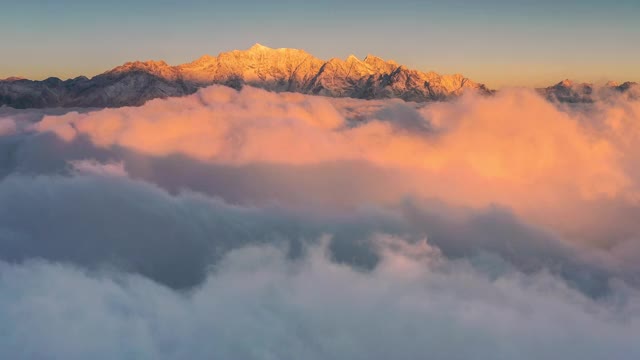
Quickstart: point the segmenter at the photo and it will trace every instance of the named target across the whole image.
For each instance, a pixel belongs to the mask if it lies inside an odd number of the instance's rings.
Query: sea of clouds
[[[188,97],[152,100],[143,106],[112,109],[0,110],[0,358],[43,359],[526,359],[639,359],[640,353],[640,146],[640,102],[621,94],[607,94],[591,104],[566,105],[549,102],[530,89],[507,89],[489,97],[467,94],[454,101],[422,104],[391,100],[334,99],[287,93],[272,93],[248,87],[240,91],[214,85]]]

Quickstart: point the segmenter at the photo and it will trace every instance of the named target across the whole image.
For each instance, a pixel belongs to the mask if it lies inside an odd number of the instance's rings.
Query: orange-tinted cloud
[[[370,102],[359,100],[325,98],[286,93],[276,94],[248,87],[239,92],[225,87],[213,86],[188,97],[151,101],[143,107],[108,109],[88,113],[46,117],[33,128],[41,132],[53,132],[68,141],[82,134],[101,147],[119,146],[155,156],[182,154],[208,163],[238,166],[253,164],[308,166],[331,162],[362,162],[382,169],[391,175],[386,179],[358,179],[358,186],[369,190],[370,202],[394,203],[406,195],[440,198],[448,202],[469,206],[504,205],[538,223],[567,232],[573,232],[585,225],[585,221],[598,222],[600,202],[614,200],[633,207],[637,206],[638,176],[628,167],[630,146],[638,136],[639,113],[635,102],[610,99],[598,103],[591,109],[562,109],[528,90],[508,90],[491,97],[467,95],[454,102],[433,103],[425,106],[393,100]],[[310,192],[332,190],[308,188]]]

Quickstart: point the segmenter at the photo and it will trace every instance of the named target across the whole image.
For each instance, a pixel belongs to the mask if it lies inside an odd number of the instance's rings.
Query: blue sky
[[[64,78],[80,75],[93,75],[130,60],[162,59],[172,64],[190,61],[206,53],[214,55],[222,51],[247,48],[256,42],[269,46],[302,48],[321,58],[344,57],[352,53],[361,58],[369,53],[400,62],[414,68],[445,73],[459,72],[493,87],[516,85],[543,85],[569,77],[581,81],[602,82],[608,80],[640,80],[640,0],[619,0],[614,3],[593,0],[541,1],[470,0],[436,1],[397,0],[393,1],[264,1],[142,0],[138,1],[24,0],[18,1],[0,0],[0,50],[0,78],[14,75],[32,78],[43,78],[50,75]]]

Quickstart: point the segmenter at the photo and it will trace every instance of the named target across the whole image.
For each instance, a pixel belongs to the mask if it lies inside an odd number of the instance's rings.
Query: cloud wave
[[[610,94],[590,104],[555,105],[529,90],[511,89],[488,98],[469,94],[451,102],[420,104],[391,100],[332,99],[285,93],[277,94],[247,87],[240,91],[214,85],[188,97],[149,101],[145,106],[131,108],[21,111],[0,108],[0,322],[11,325],[0,332],[0,353],[3,357],[112,358],[224,358],[234,359],[341,358],[488,358],[636,358],[640,350],[633,337],[640,329],[640,276],[639,173],[640,101]]]

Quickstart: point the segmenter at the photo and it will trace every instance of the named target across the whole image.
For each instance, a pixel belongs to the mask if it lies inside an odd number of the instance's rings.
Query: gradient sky
[[[419,0],[367,1],[343,1],[335,0],[304,2],[277,0],[223,1],[185,0],[122,0],[100,1],[76,0],[0,0],[0,77],[19,76],[37,79],[53,76],[65,78],[81,75],[91,76],[130,60],[162,59],[171,64],[188,62],[206,53],[214,55],[222,51],[247,48],[257,42],[272,47],[289,47],[302,48],[323,59],[355,55],[362,58],[369,53],[399,62],[413,68],[444,73],[460,73],[496,88],[511,85],[539,86],[554,83],[564,78],[593,82],[640,80],[640,0],[554,0],[461,0],[441,1]]]

